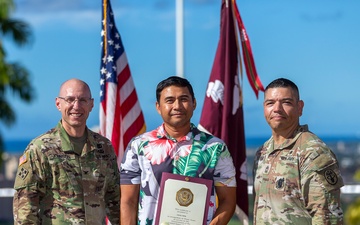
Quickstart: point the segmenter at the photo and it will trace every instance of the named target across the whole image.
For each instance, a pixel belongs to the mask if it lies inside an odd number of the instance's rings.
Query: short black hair
[[[160,96],[163,89],[170,86],[185,87],[187,87],[190,93],[193,100],[195,100],[194,92],[192,86],[188,80],[184,78],[176,76],[171,76],[163,80],[157,85],[156,92],[156,96],[157,102],[160,102]]]
[[[279,78],[274,80],[266,86],[265,91],[265,93],[268,89],[273,88],[285,88],[290,87],[294,92],[297,98],[298,101],[300,98],[299,90],[296,84],[290,80],[285,78]]]

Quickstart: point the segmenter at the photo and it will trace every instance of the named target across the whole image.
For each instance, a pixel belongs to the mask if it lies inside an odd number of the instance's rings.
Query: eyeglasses
[[[74,105],[77,100],[79,102],[77,103],[83,106],[91,104],[89,103],[94,99],[92,98],[85,98],[87,97],[78,98],[71,96],[67,96],[65,97],[58,97],[58,98],[63,100],[69,105]]]

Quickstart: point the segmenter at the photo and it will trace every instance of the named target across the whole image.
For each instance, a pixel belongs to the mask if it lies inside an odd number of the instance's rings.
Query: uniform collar
[[[67,133],[62,125],[61,120],[57,123],[56,129],[59,133],[60,138],[61,142],[61,147],[64,152],[68,152],[73,151],[73,147],[70,141],[70,139],[68,133]],[[90,147],[91,145],[90,151],[96,149],[96,143],[91,131],[86,127],[87,138],[87,142],[90,142]]]
[[[272,152],[277,150],[288,149],[296,142],[301,135],[302,133],[310,131],[308,129],[308,125],[300,125],[294,132],[292,136],[284,141],[279,147],[278,145],[275,149],[273,137],[272,135],[271,137],[264,145],[267,150],[265,151],[270,152]]]

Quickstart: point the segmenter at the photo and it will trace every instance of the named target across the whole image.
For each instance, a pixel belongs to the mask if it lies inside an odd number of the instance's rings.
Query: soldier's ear
[[[297,104],[298,104],[298,111],[299,117],[302,116],[303,106],[304,108],[304,102],[301,100],[299,100]]]
[[[58,110],[61,111],[61,104],[60,99],[56,97],[55,100],[55,104]]]

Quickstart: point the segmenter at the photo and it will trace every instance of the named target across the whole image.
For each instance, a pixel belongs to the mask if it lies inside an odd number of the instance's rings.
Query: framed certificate
[[[212,186],[212,180],[185,176],[163,172],[161,181],[159,197],[156,215],[155,225],[194,225],[207,224],[207,217]]]

